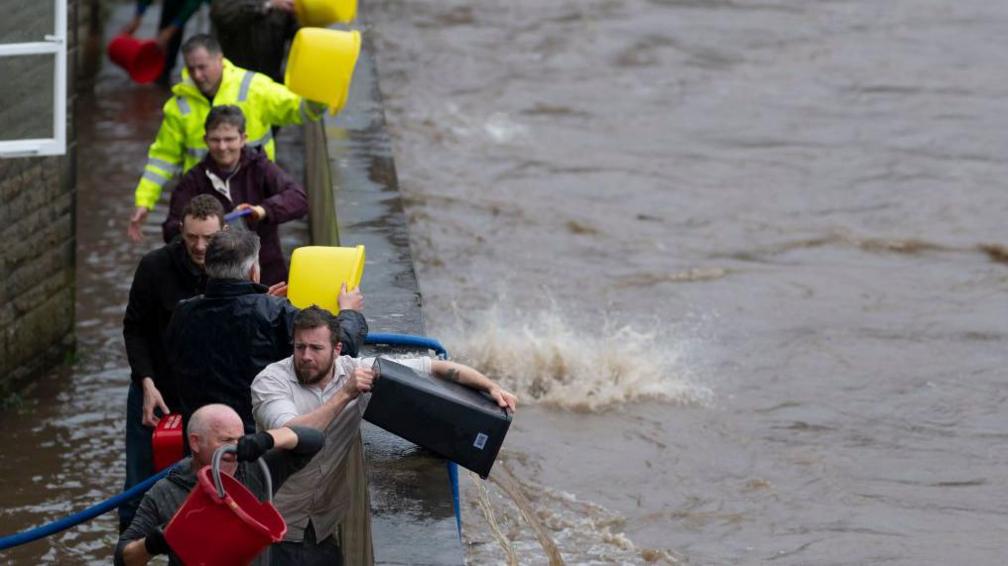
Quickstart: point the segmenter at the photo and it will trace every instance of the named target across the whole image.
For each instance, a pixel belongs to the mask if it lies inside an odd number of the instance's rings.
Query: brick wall
[[[78,54],[78,21],[87,24],[87,16],[78,17],[78,12],[88,12],[93,4],[87,0],[68,0],[68,123],[66,156],[0,159],[0,394],[4,400],[13,391],[65,359],[73,344],[75,290],[75,233],[74,206],[76,167],[76,132],[73,126]],[[0,0],[0,11],[15,20],[33,17],[46,0]],[[10,132],[27,121],[23,107],[0,107],[0,129]]]

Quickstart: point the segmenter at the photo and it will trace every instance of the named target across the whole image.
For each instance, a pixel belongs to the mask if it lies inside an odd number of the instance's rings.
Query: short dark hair
[[[210,238],[205,258],[205,269],[209,277],[219,279],[247,279],[249,270],[258,262],[258,256],[260,249],[260,239],[255,233],[248,230],[236,230],[232,229],[219,231]]]
[[[180,221],[181,223],[188,216],[201,220],[216,216],[223,227],[223,218],[225,214],[223,207],[220,203],[214,196],[207,194],[203,194],[193,197],[184,207]]]
[[[222,53],[221,45],[215,38],[208,34],[197,34],[190,37],[182,44],[181,49],[183,55],[187,55],[199,48],[204,48],[210,54],[216,55]]]
[[[338,320],[327,310],[321,308],[316,305],[312,305],[299,311],[295,316],[293,323],[293,329],[295,333],[300,330],[312,329],[327,326],[330,331],[330,338],[331,344],[335,347],[340,341],[341,329]]]
[[[222,124],[228,124],[237,128],[240,133],[244,133],[246,120],[243,112],[240,107],[233,105],[219,105],[211,108],[205,121],[205,133]]]

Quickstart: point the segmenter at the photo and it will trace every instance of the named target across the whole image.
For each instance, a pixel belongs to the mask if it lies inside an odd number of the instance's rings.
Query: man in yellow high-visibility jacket
[[[154,142],[150,147],[144,172],[135,191],[135,209],[131,217],[127,233],[134,242],[142,239],[141,226],[159,199],[164,185],[175,176],[186,171],[199,162],[208,152],[204,136],[204,121],[213,105],[232,104],[240,107],[246,118],[247,146],[263,149],[271,160],[276,156],[271,127],[317,121],[324,115],[326,105],[306,100],[262,74],[236,67],[223,57],[219,43],[209,35],[201,34],[189,38],[182,47],[185,68],[181,81],[172,88],[173,96],[163,106],[164,118]]]

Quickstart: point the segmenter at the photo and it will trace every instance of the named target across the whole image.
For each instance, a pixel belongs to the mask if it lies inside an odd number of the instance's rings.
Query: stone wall
[[[74,207],[76,168],[76,132],[73,125],[78,54],[78,37],[87,30],[78,31],[78,21],[87,24],[93,3],[86,0],[68,0],[68,105],[67,153],[63,156],[0,159],[0,307],[0,401],[8,399],[10,393],[65,360],[73,345],[75,286],[75,232]],[[0,11],[16,21],[33,18],[46,1],[0,0]],[[0,130],[13,131],[29,120],[18,105],[0,107]],[[8,84],[0,85],[0,89],[15,88]],[[51,14],[51,7],[42,14]]]

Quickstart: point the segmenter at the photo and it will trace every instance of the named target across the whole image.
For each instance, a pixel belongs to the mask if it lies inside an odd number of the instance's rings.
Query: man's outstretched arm
[[[461,384],[474,389],[486,392],[503,408],[514,411],[517,405],[517,396],[503,389],[495,382],[477,370],[466,365],[451,361],[435,359],[431,361],[431,371],[434,376]]]

